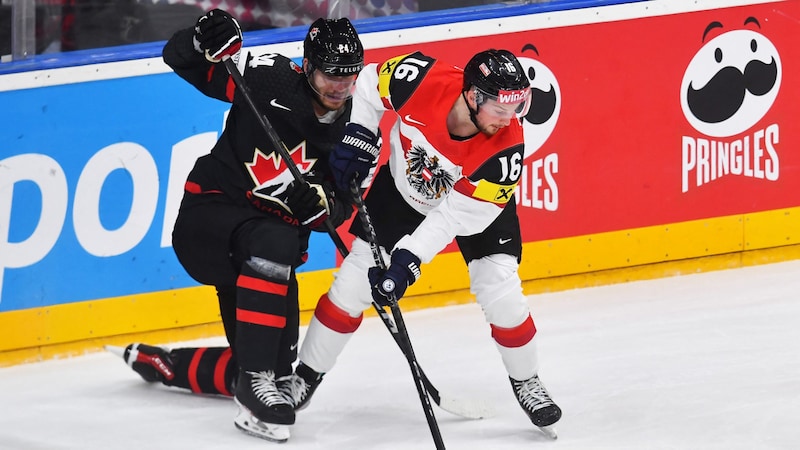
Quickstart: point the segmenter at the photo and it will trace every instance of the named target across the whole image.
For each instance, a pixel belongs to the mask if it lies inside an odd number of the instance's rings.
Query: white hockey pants
[[[537,373],[538,365],[534,326],[530,314],[526,299],[522,293],[516,258],[510,255],[497,254],[472,261],[469,265],[471,290],[483,310],[508,374],[516,380],[525,380]],[[371,249],[367,243],[357,237],[352,244],[351,252],[343,262],[328,293],[321,298],[310,323],[299,353],[299,360],[321,374],[329,372],[352,335],[360,324],[364,310],[370,307],[372,300],[367,274],[368,269],[374,265]],[[384,251],[385,261],[390,260]]]

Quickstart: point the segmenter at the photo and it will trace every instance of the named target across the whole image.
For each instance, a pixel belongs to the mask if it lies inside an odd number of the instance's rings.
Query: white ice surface
[[[491,401],[498,413],[495,417],[478,421],[461,419],[436,408],[436,415],[447,449],[800,449],[800,260],[760,266],[531,296],[530,300],[538,330],[541,367],[540,375],[565,414],[557,426],[559,440],[549,441],[531,425],[516,403],[479,307],[475,304],[405,313],[405,317],[419,362],[436,387],[454,396]],[[239,449],[425,449],[434,447],[406,361],[378,318],[367,318],[325,380],[308,408],[300,412],[289,443],[277,445],[248,436],[233,428],[235,405],[230,399],[192,395],[158,385],[147,385],[115,355],[107,353],[0,369],[0,449]],[[224,342],[216,339],[199,342],[212,345]]]

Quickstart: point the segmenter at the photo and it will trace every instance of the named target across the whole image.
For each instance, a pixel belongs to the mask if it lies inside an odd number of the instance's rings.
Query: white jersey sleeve
[[[378,82],[378,64],[367,64],[358,77],[355,90],[352,101],[352,109],[350,121],[361,125],[368,129],[376,135],[378,135],[380,121],[386,109],[384,106],[379,93],[375,88]]]
[[[486,228],[498,217],[502,209],[495,204],[479,201],[456,190],[452,190],[439,205],[430,211],[422,222],[411,235],[406,235],[396,244],[395,248],[403,248],[412,252],[424,263],[429,262],[451,242],[457,236],[467,236],[482,232]]]

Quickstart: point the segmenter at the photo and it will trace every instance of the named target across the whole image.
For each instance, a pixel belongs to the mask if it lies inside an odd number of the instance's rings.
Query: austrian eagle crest
[[[454,180],[452,175],[447,172],[441,167],[437,156],[429,157],[422,146],[414,146],[408,151],[407,158],[407,165],[406,176],[411,186],[428,200],[435,200],[446,194],[454,186]]]

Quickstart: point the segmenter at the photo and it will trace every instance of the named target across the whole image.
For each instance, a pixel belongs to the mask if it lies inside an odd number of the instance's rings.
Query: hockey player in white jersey
[[[475,54],[463,70],[418,52],[393,58],[380,65],[367,65],[356,82],[351,121],[346,127],[344,138],[331,154],[330,164],[339,188],[344,189],[353,181],[366,185],[380,148],[379,121],[386,110],[398,117],[389,137],[391,152],[388,163],[378,170],[365,201],[381,248],[390,252],[390,265],[384,272],[374,266],[373,256],[359,217],[349,230],[357,236],[329,291],[320,298],[299,354],[291,395],[296,409],[304,407],[362,321],[362,313],[374,301],[387,307],[391,296],[399,299],[420,274],[419,264],[429,261],[455,238],[469,269],[471,291],[482,308],[508,374],[514,395],[533,424],[548,431],[562,414],[538,378],[536,331],[517,271],[523,249],[513,193],[521,175],[524,150],[523,129],[519,118],[525,116],[531,100],[530,83],[519,61],[507,50],[488,50]]]

